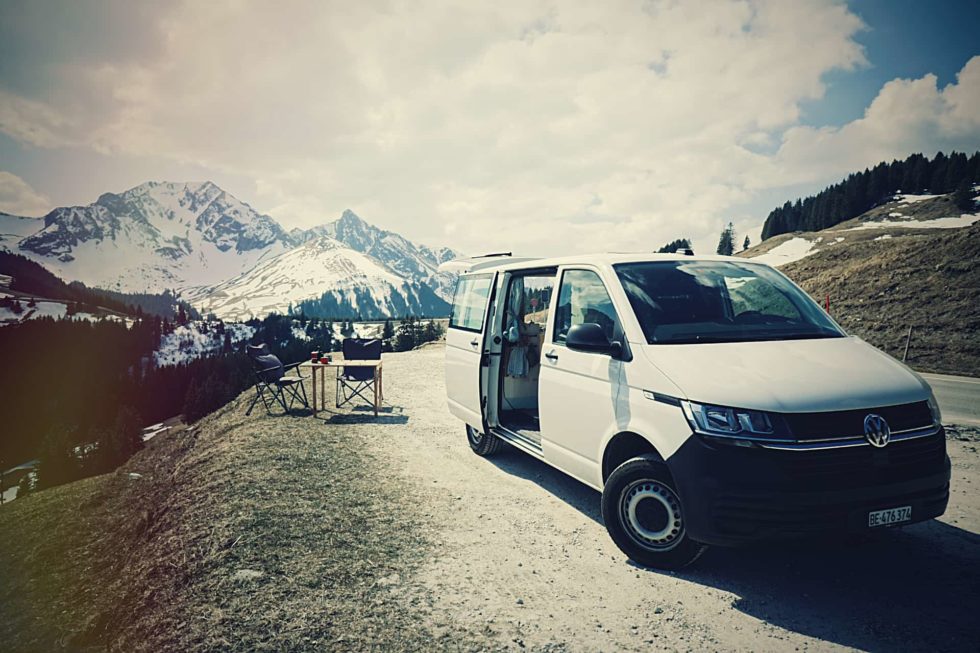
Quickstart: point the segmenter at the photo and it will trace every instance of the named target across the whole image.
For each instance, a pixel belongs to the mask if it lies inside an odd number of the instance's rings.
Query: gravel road
[[[668,573],[640,569],[628,561],[607,536],[600,517],[598,493],[510,447],[488,460],[469,451],[462,426],[445,408],[442,346],[409,353],[385,355],[385,397],[389,406],[376,425],[391,437],[369,439],[371,452],[421,503],[434,553],[415,576],[393,585],[389,590],[423,616],[445,649],[475,637],[488,648],[543,650],[835,650],[975,650],[980,634],[975,612],[980,598],[980,468],[975,434],[948,441],[955,472],[950,507],[941,520],[890,531],[865,542],[792,542],[732,550],[710,549],[691,570]],[[320,415],[328,424],[346,422],[350,415]]]

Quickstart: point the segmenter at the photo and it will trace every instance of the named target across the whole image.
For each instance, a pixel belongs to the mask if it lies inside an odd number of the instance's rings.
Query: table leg
[[[374,369],[374,413],[377,418],[379,411],[379,370],[376,366]]]
[[[313,416],[316,417],[317,415],[317,393],[316,372],[317,368],[315,366],[311,366],[312,393],[313,407],[312,405],[313,412]]]
[[[383,386],[383,367],[379,366],[378,371],[378,381],[380,398],[382,402],[384,401]]]

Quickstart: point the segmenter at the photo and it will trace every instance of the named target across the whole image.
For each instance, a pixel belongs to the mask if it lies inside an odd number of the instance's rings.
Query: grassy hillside
[[[116,472],[40,492],[1,507],[0,588],[0,646],[4,651],[85,650],[157,651],[164,650],[365,650],[377,645],[387,650],[418,650],[433,638],[388,587],[409,576],[428,546],[420,534],[428,532],[410,491],[390,486],[386,473],[364,450],[364,442],[393,435],[372,419],[360,426],[355,414],[343,429],[306,418],[244,416],[246,395],[202,421],[194,431],[181,428],[157,439]]]
[[[909,326],[913,327],[908,363],[917,369],[980,376],[980,223],[958,228],[922,228],[926,223],[961,215],[947,195],[913,202],[893,201],[852,220],[822,231],[785,234],[768,240],[742,255],[756,256],[773,251],[795,239],[808,241],[816,252],[779,267],[822,304],[829,294],[832,314],[848,331],[901,359]]]

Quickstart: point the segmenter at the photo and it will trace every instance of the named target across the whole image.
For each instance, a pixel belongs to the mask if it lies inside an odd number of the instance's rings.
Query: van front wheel
[[[608,532],[615,543],[630,559],[641,565],[663,569],[679,569],[693,563],[707,548],[687,535],[682,507],[669,472],[664,464],[653,456],[642,456],[628,460],[614,470],[606,481],[601,500],[602,516]]]
[[[466,424],[466,430],[467,438],[470,448],[477,454],[481,456],[489,456],[497,452],[500,446],[501,442],[495,435],[483,433]]]

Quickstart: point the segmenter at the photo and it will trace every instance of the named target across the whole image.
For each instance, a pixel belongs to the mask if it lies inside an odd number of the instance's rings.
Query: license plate
[[[902,507],[875,511],[870,512],[868,516],[868,526],[873,527],[886,526],[904,522],[910,521],[912,517],[912,510],[911,506],[906,506]]]

